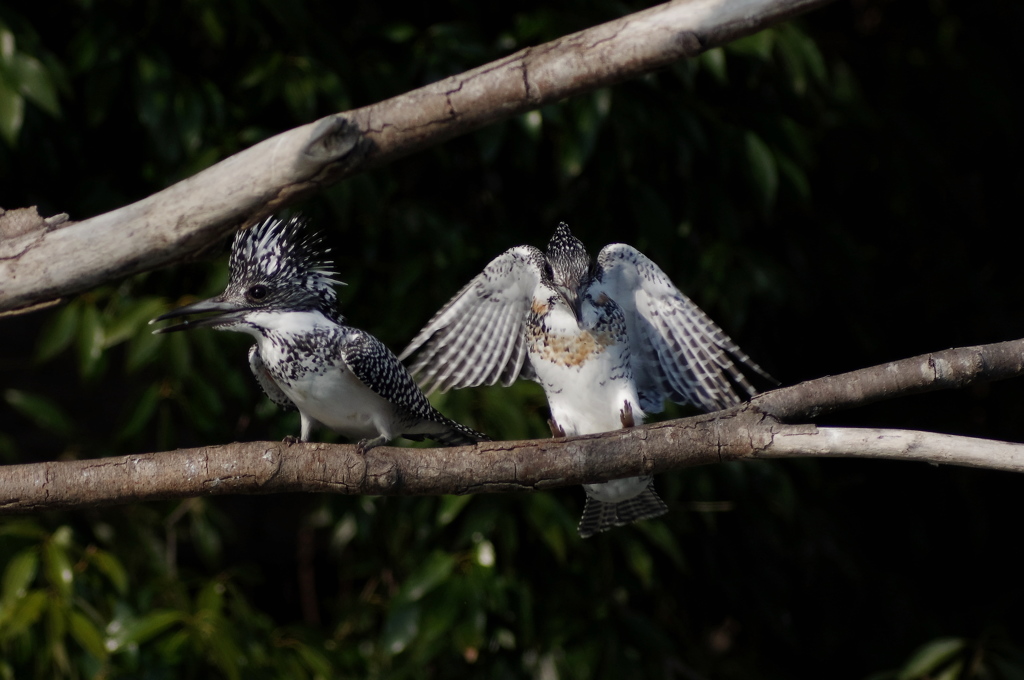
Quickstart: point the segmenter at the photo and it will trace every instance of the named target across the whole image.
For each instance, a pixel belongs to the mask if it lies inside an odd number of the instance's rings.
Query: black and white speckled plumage
[[[265,395],[284,410],[295,410],[295,405],[277,384],[260,356],[258,345],[251,345],[248,355],[250,369]]]
[[[336,275],[330,262],[322,259],[331,249],[319,250],[322,240],[318,233],[305,231],[306,221],[297,215],[286,221],[271,217],[254,226],[236,233],[232,246],[229,264],[230,280],[224,296],[244,296],[245,292],[255,285],[265,285],[269,288],[267,297],[257,301],[250,298],[246,301],[255,307],[285,309],[292,311],[319,310],[326,316],[341,322],[345,319],[337,312],[337,296],[334,285],[345,285],[332,277]]]
[[[666,399],[712,411],[740,402],[739,389],[750,396],[757,392],[736,364],[768,377],[717,325],[675,287],[661,269],[633,247],[621,244],[606,245],[593,264],[582,242],[562,223],[557,227],[545,253],[529,245],[512,248],[495,259],[430,320],[400,356],[404,359],[415,354],[411,371],[429,391],[496,383],[510,384],[518,377],[537,380],[544,388],[556,427],[570,435],[608,431],[625,425],[628,420],[642,421],[646,412],[661,412]],[[650,477],[640,477],[586,486],[589,501],[579,533],[585,536],[625,523],[663,514],[667,509],[652,489]]]
[[[367,449],[402,435],[413,440],[428,437],[444,444],[464,444],[488,439],[483,435],[449,419],[433,409],[404,366],[386,346],[367,332],[351,327],[337,311],[332,267],[316,252],[321,240],[316,235],[304,233],[304,222],[297,217],[285,222],[272,218],[236,236],[232,247],[229,284],[220,296],[176,310],[160,318],[212,311],[215,316],[166,328],[164,332],[199,326],[244,332],[257,339],[249,354],[249,366],[265,394],[279,406],[298,408],[302,421],[301,439],[307,440],[313,427],[323,425],[351,438],[361,438],[360,447]]]

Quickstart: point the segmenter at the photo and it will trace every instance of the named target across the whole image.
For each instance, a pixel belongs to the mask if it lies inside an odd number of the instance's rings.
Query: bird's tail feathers
[[[453,446],[466,445],[484,441],[492,441],[489,437],[457,422],[446,418],[446,428],[438,432],[426,435],[444,446]]]
[[[587,538],[601,532],[642,520],[658,517],[668,512],[668,508],[655,491],[652,482],[645,490],[635,497],[622,501],[609,503],[597,500],[588,495],[578,530],[581,538]]]

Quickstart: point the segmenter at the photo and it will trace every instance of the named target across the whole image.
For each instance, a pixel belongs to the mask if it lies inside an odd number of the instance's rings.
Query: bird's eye
[[[257,284],[250,288],[247,293],[248,297],[254,300],[262,300],[268,295],[268,289],[265,285]]]

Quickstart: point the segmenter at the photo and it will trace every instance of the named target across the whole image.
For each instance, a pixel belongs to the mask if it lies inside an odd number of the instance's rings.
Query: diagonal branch
[[[731,410],[597,435],[546,440],[492,442],[455,448],[419,449],[380,447],[361,455],[350,445],[252,442],[94,460],[53,462],[3,467],[0,482],[0,514],[59,508],[74,508],[201,495],[300,492],[389,495],[459,494],[540,490],[643,474],[654,474],[725,461],[793,457],[861,457],[909,460],[1024,472],[1024,445],[917,431],[837,428],[780,422],[779,416],[792,417],[849,407],[927,390],[952,388],[1024,374],[1024,339],[998,344],[948,350],[816,380],[769,392]]]
[[[502,59],[371,106],[327,117],[272,137],[158,193],[118,210],[57,228],[50,225],[0,241],[0,311],[17,309],[87,290],[107,281],[182,261],[238,228],[335,182],[517,114],[588,91],[629,79],[752,33],[797,14],[824,4],[829,0],[676,0],[539,46],[527,48]]]
[[[1024,339],[984,345],[956,348],[917,356],[835,376],[828,376],[758,395],[751,400],[755,407],[780,420],[814,419],[823,414],[842,409],[865,405],[894,397],[945,389],[959,389],[974,383],[1000,380],[1024,374]]]

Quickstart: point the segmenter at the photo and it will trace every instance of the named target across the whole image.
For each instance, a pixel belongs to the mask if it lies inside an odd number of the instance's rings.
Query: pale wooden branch
[[[337,181],[528,110],[641,75],[685,57],[691,57],[828,2],[824,0],[676,0],[512,55],[380,103],[341,114],[333,115],[270,138],[152,196],[109,213],[58,228],[46,227],[0,241],[0,311],[18,309],[93,288],[102,283],[186,259],[240,227]]]
[[[917,356],[835,376],[828,376],[758,395],[751,400],[754,406],[782,421],[814,418],[836,410],[865,405],[894,397],[944,389],[958,389],[973,383],[994,381],[1024,375],[1024,339],[998,343],[950,349]]]
[[[761,395],[746,404],[721,412],[596,435],[545,440],[494,442],[456,448],[418,449],[380,447],[360,455],[352,445],[253,442],[93,460],[16,465],[0,468],[0,514],[206,495],[305,492],[388,495],[478,493],[540,490],[642,474],[655,474],[723,461],[791,457],[868,457],[952,464],[1024,472],[1024,445],[915,431],[835,428],[781,422],[779,415],[791,416],[848,407],[897,396],[1011,377],[1023,373],[1024,340],[1010,342],[944,351],[807,382]]]
[[[770,444],[751,457],[761,459],[808,457],[870,458],[926,462],[936,465],[947,464],[1024,473],[1024,444],[917,431],[861,428],[816,428],[808,432],[781,430],[775,434]]]

